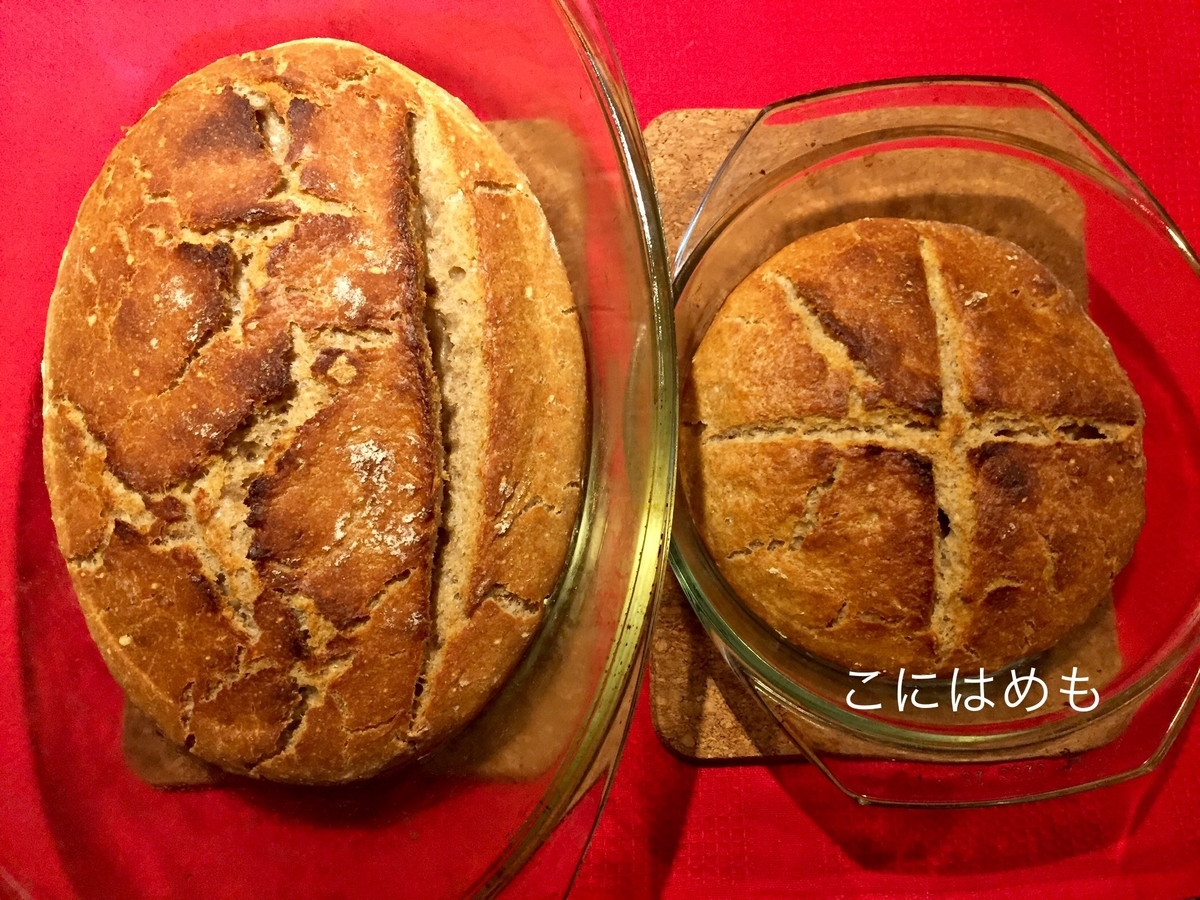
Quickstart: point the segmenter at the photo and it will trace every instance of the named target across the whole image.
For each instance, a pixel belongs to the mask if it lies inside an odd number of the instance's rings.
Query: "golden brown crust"
[[[959,226],[941,225],[921,228],[938,262],[947,297],[960,324],[959,361],[962,383],[962,400],[968,411],[1021,413],[1036,416],[1076,416],[1134,425],[1140,420],[1142,407],[1125,373],[1117,365],[1107,340],[1091,321],[1081,303],[1049,270],[1011,243]]]
[[[698,348],[686,391],[697,417],[681,443],[682,478],[697,525],[722,573],[752,611],[791,642],[844,667],[943,673],[955,666],[996,667],[1047,648],[1090,613],[1128,560],[1144,517],[1141,405],[1103,336],[1067,290],[1020,248],[959,226],[892,220],[864,220],[799,239],[765,263],[731,293]],[[821,401],[839,380],[848,386],[845,403]]]
[[[562,552],[574,523],[579,494],[584,432],[573,424],[584,417],[582,371],[575,362],[582,352],[576,314],[564,272],[551,264],[555,257],[551,243],[544,239],[534,242],[541,251],[516,257],[503,252],[512,223],[523,232],[548,236],[546,224],[529,193],[477,191],[473,203],[479,229],[481,258],[504,262],[489,267],[490,288],[485,326],[484,365],[493,377],[484,484],[486,527],[480,530],[479,565],[469,584],[469,608],[474,608],[497,587],[534,603],[550,595],[559,567],[543,567],[536,560]],[[544,342],[556,350],[534,367],[528,363],[529,348]],[[552,302],[534,305],[523,302],[540,290]],[[517,407],[511,399],[520,397],[524,402]]]
[[[446,513],[435,604],[440,641],[425,667],[425,690],[415,712],[414,731],[430,740],[440,739],[461,709],[474,707],[517,662],[517,652],[537,626],[564,562],[579,506],[585,446],[585,370],[577,310],[551,235],[523,174],[504,156],[467,153],[480,129],[447,109],[426,118],[415,133],[418,145],[440,141],[453,151],[419,173],[430,244],[430,281],[437,287],[429,300],[435,353],[441,378],[446,443],[451,448],[447,468]],[[524,235],[523,251],[514,253],[513,232]]]
[[[970,610],[958,636],[960,644],[989,659],[1026,656],[1034,635],[1060,634],[1077,624],[1078,610],[1092,608],[1094,597],[1103,597],[1131,555],[1144,515],[1142,492],[1145,468],[1138,434],[1118,441],[1037,445],[991,442],[970,450],[969,458],[976,491],[977,515],[972,554],[977,560],[964,585],[962,601]]]
[[[476,714],[527,647],[563,563],[577,510],[585,428],[582,344],[570,291],[544,217],[516,167],[461,103],[397,64],[354,44],[316,39],[220,60],[174,86],[116,148],[84,202],[63,261],[48,320],[45,365],[45,461],[56,527],[92,634],[119,683],[169,738],[231,771],[289,781],[328,782],[364,777],[425,751]],[[488,289],[479,339],[489,416],[478,428],[482,452],[461,465],[456,446],[443,447],[444,388],[427,332],[428,259],[486,270]],[[478,547],[469,603],[444,612],[436,604],[444,470],[481,487],[490,519],[459,523],[462,540]],[[481,236],[470,256],[445,233],[428,234],[421,171],[474,169],[502,189],[476,198],[465,227]],[[461,669],[481,685],[461,696],[433,676]],[[471,335],[450,329],[448,342],[469,344]],[[513,512],[497,481],[522,505]],[[556,401],[565,415],[544,416]]]
[[[686,423],[702,422],[713,434],[756,423],[819,415],[842,418],[847,412],[852,373],[836,367],[812,345],[802,314],[790,301],[785,285],[769,271],[754,272],[731,294],[713,322],[693,358],[692,377],[684,388],[682,416]],[[739,360],[740,377],[732,380],[726,376],[729,360]]]
[[[933,558],[936,511],[930,462],[917,455],[869,446],[839,448],[828,443],[784,435],[749,441],[716,441],[703,454],[705,488],[698,522],[726,579],[753,612],[776,627],[790,641],[823,656],[842,658],[850,666],[911,665],[927,658],[933,649],[930,620],[934,603]]]
[[[82,423],[60,404],[55,403],[47,408],[44,418],[44,441],[46,448],[46,476],[49,493],[55,498],[59,523],[58,538],[61,551],[68,558],[84,558],[94,552],[106,538],[110,526],[107,515],[111,498],[104,482],[106,455],[104,448],[91,441]]]
[[[917,230],[904,222],[864,220],[841,228],[828,229],[788,246],[774,257],[773,268],[791,287],[798,302],[811,310],[825,335],[844,346],[850,358],[862,368],[859,391],[864,409],[871,410],[893,405],[914,413],[935,416],[941,412],[941,388],[935,323],[927,295]]]

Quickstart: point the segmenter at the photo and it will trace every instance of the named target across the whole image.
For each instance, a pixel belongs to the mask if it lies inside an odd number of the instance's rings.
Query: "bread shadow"
[[[271,814],[326,827],[349,826],[385,826],[400,822],[442,802],[449,793],[481,784],[468,772],[449,774],[433,771],[436,761],[428,758],[352,783],[328,785],[301,785],[273,782],[222,771],[176,746],[161,734],[147,716],[126,700],[122,747],[124,763],[135,777],[165,794],[201,793],[212,790],[231,792],[248,804],[268,810]]]
[[[249,804],[269,810],[272,815],[299,820],[324,827],[378,827],[396,824],[438,804],[450,785],[423,779],[418,766],[376,776],[369,780],[346,785],[324,786],[289,785],[226,775],[217,788],[234,792]]]

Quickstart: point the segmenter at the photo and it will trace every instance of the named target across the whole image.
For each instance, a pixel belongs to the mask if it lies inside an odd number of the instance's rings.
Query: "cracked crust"
[[[937,223],[879,219],[851,223],[796,240],[750,275],[726,299],[695,354],[686,390],[682,477],[698,527],[725,578],[753,612],[788,640],[844,668],[947,674],[953,666],[995,668],[1046,649],[1089,615],[1130,557],[1144,518],[1141,404],[1104,338],[1069,291],[1019,247],[963,227]]]
[[[218,61],[172,87],[118,145],[85,199],[62,262],[48,320],[44,367],[45,465],[56,528],[90,630],[115,678],[168,738],[230,771],[285,781],[327,784],[365,777],[424,753],[475,716],[524,653],[562,568],[578,509],[585,434],[585,369],[577,314],[552,235],[523,175],[464,105],[434,85],[386,58],[346,42],[310,39]]]

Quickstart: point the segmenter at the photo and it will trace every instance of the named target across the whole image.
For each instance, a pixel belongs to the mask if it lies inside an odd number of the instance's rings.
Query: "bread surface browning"
[[[398,64],[352,43],[309,39],[218,61],[174,85],[119,144],[85,199],[62,262],[48,320],[44,369],[45,465],[56,528],[90,630],[115,678],[168,738],[230,771],[292,782],[337,782],[362,778],[421,754],[472,718],[513,668],[536,630],[565,558],[579,503],[586,416],[585,370],[577,312],[546,220],[522,173],[462,103]]]
[[[727,297],[696,352],[684,395],[682,473],[693,517],[721,572],[750,609],[787,640],[844,668],[947,674],[953,667],[993,669],[1042,651],[1090,614],[1129,559],[1144,518],[1141,403],[1106,340],[1073,295],[1021,248],[959,225],[869,218],[809,235],[786,247],[749,276]]]

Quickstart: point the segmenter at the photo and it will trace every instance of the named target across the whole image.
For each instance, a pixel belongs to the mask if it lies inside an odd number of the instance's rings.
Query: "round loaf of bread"
[[[748,608],[789,642],[846,669],[946,674],[955,667],[994,669],[1044,650],[1089,616],[1129,559],[1144,518],[1141,404],[1110,346],[1078,300],[1046,269],[1019,247],[964,227],[923,221],[865,219],[809,235],[787,246],[740,283],[716,315],[695,354],[684,398],[683,475],[691,511],[717,567]]]
[[[117,145],[85,199],[67,247],[49,310],[44,363],[44,461],[56,530],[90,631],[114,677],[168,738],[207,761],[237,773],[300,783],[334,783],[365,777],[423,753],[475,716],[524,653],[562,569],[578,511],[586,431],[586,380],[580,326],[567,278],[542,210],[517,166],[461,102],[407,69],[356,44],[308,39],[218,61],[174,85]]]

